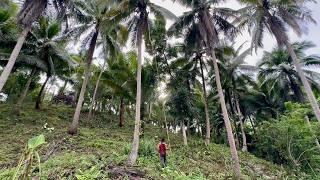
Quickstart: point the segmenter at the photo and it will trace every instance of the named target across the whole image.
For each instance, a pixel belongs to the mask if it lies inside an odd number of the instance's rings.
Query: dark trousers
[[[166,158],[166,154],[162,155],[160,155],[160,163],[162,168],[166,166],[167,162]]]

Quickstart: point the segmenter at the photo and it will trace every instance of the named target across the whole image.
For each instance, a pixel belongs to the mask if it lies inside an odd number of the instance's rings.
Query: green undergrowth
[[[96,115],[96,120],[89,122],[85,122],[86,116],[82,116],[79,132],[76,136],[71,136],[66,133],[68,125],[72,118],[73,112],[73,108],[57,105],[49,105],[38,111],[34,110],[32,105],[25,105],[19,116],[12,113],[12,106],[0,104],[0,139],[1,143],[0,154],[0,179],[10,179],[15,169],[28,139],[34,136],[41,134],[45,135],[47,144],[42,147],[40,151],[40,155],[42,160],[41,167],[41,175],[43,179],[115,179],[120,177],[111,173],[111,167],[125,167],[127,158],[130,151],[133,131],[133,119],[128,117],[124,128],[118,128],[116,116],[103,114],[103,116]],[[142,179],[179,179],[183,180],[222,179],[233,179],[232,174],[232,166],[229,148],[223,145],[219,145],[213,144],[207,147],[203,145],[203,140],[196,138],[189,138],[189,147],[183,147],[181,138],[179,134],[170,134],[170,138],[172,147],[168,154],[168,167],[161,169],[160,166],[156,146],[160,137],[165,137],[165,130],[147,124],[142,134],[137,164],[134,168],[144,173]],[[241,168],[245,179],[296,179],[293,175],[288,173],[284,168],[253,156],[248,153],[239,153],[241,161]],[[129,178],[124,175],[119,179],[124,179]],[[37,175],[36,169],[32,175]]]

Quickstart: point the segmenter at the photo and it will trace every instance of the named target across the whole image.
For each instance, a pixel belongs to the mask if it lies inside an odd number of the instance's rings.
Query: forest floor
[[[89,123],[81,122],[77,136],[72,136],[67,134],[67,128],[72,118],[73,112],[73,108],[60,105],[52,105],[46,106],[41,110],[34,110],[32,105],[25,105],[19,116],[12,113],[12,106],[0,103],[0,179],[9,179],[15,171],[16,166],[28,140],[33,137],[42,133],[45,137],[47,143],[40,149],[40,156],[42,160],[41,167],[41,179],[179,179],[183,180],[204,179],[233,179],[232,174],[232,166],[229,148],[223,145],[213,144],[207,147],[203,145],[203,140],[195,137],[189,139],[189,147],[183,147],[180,134],[170,134],[170,138],[172,147],[168,154],[168,167],[161,169],[156,149],[156,145],[160,137],[165,137],[165,130],[150,125],[146,125],[141,140],[137,165],[133,167],[129,167],[125,165],[130,149],[130,143],[132,139],[133,131],[133,118],[127,118],[126,126],[122,128],[118,127],[117,118],[106,115],[102,116]],[[294,178],[282,167],[258,158],[248,153],[239,152],[241,163],[241,168],[245,179],[279,179]],[[44,127],[47,122],[47,127],[55,129],[49,130]]]

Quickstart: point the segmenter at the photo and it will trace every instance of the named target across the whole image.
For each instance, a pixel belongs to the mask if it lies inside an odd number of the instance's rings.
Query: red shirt
[[[160,143],[158,147],[158,151],[160,155],[166,155],[166,149],[167,151],[166,144],[164,143]]]

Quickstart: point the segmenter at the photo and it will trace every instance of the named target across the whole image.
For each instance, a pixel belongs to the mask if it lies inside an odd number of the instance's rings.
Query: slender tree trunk
[[[206,90],[205,77],[204,79],[203,63],[201,57],[200,60],[201,75],[202,79],[202,84],[204,96],[205,114],[206,130],[205,144],[208,145],[210,144],[210,134],[211,136],[210,129],[210,124],[208,108],[208,103]]]
[[[183,138],[183,142],[185,146],[189,145],[187,143],[187,137],[185,125],[183,120],[181,123],[181,129]]]
[[[76,106],[76,101],[78,98],[79,92],[79,88],[77,86],[79,85],[75,85],[74,87],[75,89],[74,100],[72,104],[72,108],[75,108]]]
[[[171,147],[170,143],[169,130],[167,122],[166,117],[165,107],[163,105],[163,110],[165,125],[167,137],[168,140],[167,140],[169,147],[170,153],[171,151]]]
[[[92,118],[92,116],[94,105],[96,101],[96,95],[98,90],[99,84],[102,74],[103,74],[106,63],[106,61],[104,61],[104,63],[102,67],[102,69],[99,74],[95,87],[92,99],[92,103],[89,110],[88,116],[88,120],[89,122]]]
[[[54,76],[52,77],[51,75],[52,79],[51,77],[52,81],[51,84],[49,80],[48,83],[50,83],[50,86],[46,88],[45,89],[41,96],[41,102],[43,102],[46,94],[49,93],[50,89],[51,89],[52,85],[54,85],[55,81],[56,80]]]
[[[295,83],[294,79],[290,76],[292,75],[288,75],[289,80],[292,91],[293,89],[294,94],[294,98],[297,102],[302,103],[306,100],[305,99],[303,95],[303,91],[302,93],[301,89],[297,83]]]
[[[239,118],[241,131],[242,137],[242,145],[243,143],[242,150],[243,152],[247,152],[248,150],[247,146],[246,133],[245,135],[243,120],[242,122],[243,118],[244,118],[240,109],[239,102],[240,101],[236,100],[236,104],[237,112]]]
[[[49,82],[49,83],[45,91],[45,94],[48,94],[50,89],[51,89],[52,85],[53,84]],[[52,93],[52,97],[54,97],[54,93]]]
[[[312,129],[311,124],[309,120],[309,117],[307,116],[305,116],[305,119],[307,123],[307,125],[313,137],[314,137],[315,143],[318,149],[320,150],[320,146],[319,141],[314,132]]]
[[[248,116],[248,117],[250,121],[250,123],[253,129],[255,136],[257,134],[255,125],[254,124],[252,120],[251,116]]]
[[[217,61],[214,50],[212,50],[211,55],[214,67],[215,77],[216,84],[219,97],[220,103],[222,109],[223,117],[227,133],[228,140],[230,148],[232,159],[233,159],[234,171],[236,178],[239,179],[241,178],[241,173],[239,159],[234,139],[231,125],[228,113],[226,106],[225,100],[221,84],[220,77],[219,68],[217,62]]]
[[[203,133],[202,126],[199,126],[199,132],[201,137],[203,137]]]
[[[18,56],[23,45],[26,37],[30,29],[30,27],[27,27],[21,32],[20,37],[19,37],[15,46],[10,56],[9,60],[0,76],[0,91],[1,93],[2,89],[6,82],[10,74]]]
[[[152,108],[152,103],[151,102],[147,103],[149,104],[149,106],[148,110],[149,108],[148,113],[148,121],[151,122]]]
[[[131,152],[129,156],[128,164],[130,165],[134,165],[138,156],[139,141],[140,131],[140,125],[141,125],[140,121],[141,115],[140,117],[141,99],[141,81],[142,61],[142,34],[141,34],[139,35],[138,36],[138,59],[137,78],[137,83],[136,100],[136,104],[135,109],[136,107],[135,118],[135,123],[134,134]]]
[[[243,152],[247,152],[248,150],[246,136],[244,129],[244,124],[242,119],[240,119],[240,125],[242,137],[243,142],[242,140],[242,150]]]
[[[79,120],[82,107],[84,101],[84,97],[86,90],[87,85],[89,80],[90,74],[90,70],[92,62],[94,52],[98,36],[99,32],[99,22],[96,26],[95,32],[91,40],[88,51],[87,56],[87,61],[85,69],[85,77],[83,81],[80,93],[76,107],[72,123],[69,128],[68,133],[72,135],[77,133],[77,129],[79,124]]]
[[[68,81],[66,80],[65,79],[64,84],[59,91],[59,94],[64,94],[64,92],[66,88]]]
[[[188,118],[187,122],[187,126],[186,133],[187,131],[187,136],[190,136],[190,118]]]
[[[316,99],[313,93],[309,83],[306,78],[300,65],[300,63],[289,41],[287,41],[286,44],[287,49],[292,59],[297,71],[299,76],[301,80],[306,93],[309,101],[313,109],[313,111],[319,123],[320,123],[320,110]]]
[[[239,145],[240,143],[238,133],[237,129],[238,131],[237,125],[235,120],[231,121],[233,122],[234,131],[234,135],[236,147],[237,149],[241,146]]]
[[[15,112],[19,114],[20,110],[22,106],[22,104],[27,95],[27,93],[28,91],[33,78],[36,72],[36,69],[35,68],[31,71],[30,76],[25,85],[24,89],[19,97],[19,99],[15,107]]]
[[[45,87],[51,76],[47,75],[47,77],[44,83],[43,83],[39,93],[36,100],[35,109],[38,109],[38,111],[41,107],[42,102],[42,98],[44,94],[45,90],[44,92]]]
[[[166,65],[170,76],[173,77],[171,70],[171,68],[168,62],[167,56],[166,56],[165,52],[163,52]]]
[[[122,96],[120,102],[120,106],[119,121],[119,126],[122,127],[124,126],[124,114],[125,110],[124,99]]]
[[[146,106],[143,102],[143,100],[141,100],[142,104],[141,103],[140,116],[140,137],[144,137],[144,133],[145,125],[146,123],[144,118],[145,116],[145,112]]]

